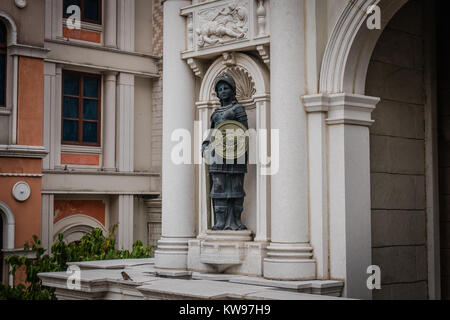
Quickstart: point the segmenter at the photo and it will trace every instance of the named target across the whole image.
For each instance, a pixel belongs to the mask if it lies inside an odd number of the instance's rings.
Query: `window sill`
[[[0,116],[7,116],[11,115],[11,110],[3,107],[0,107]]]

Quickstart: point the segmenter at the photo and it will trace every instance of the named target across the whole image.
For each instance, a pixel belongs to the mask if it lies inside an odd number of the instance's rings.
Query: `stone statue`
[[[214,143],[214,130],[211,130],[209,135],[202,145],[202,154],[208,153],[207,158],[213,159],[207,167],[210,178],[206,185],[210,185],[209,196],[212,200],[213,204],[214,218],[214,225],[211,230],[247,230],[246,226],[242,223],[241,218],[245,194],[244,189],[244,178],[247,171],[248,157],[247,150],[242,151],[240,156],[235,155],[230,158],[226,158],[218,146],[223,146],[228,145],[229,140],[234,141],[235,137],[224,133],[224,142],[220,143]],[[217,96],[220,100],[221,106],[215,110],[211,117],[211,129],[218,129],[225,126],[233,128],[240,127],[243,134],[248,128],[248,122],[247,115],[244,108],[240,105],[236,99],[236,87],[235,82],[231,76],[225,73],[219,76],[215,82],[215,89]],[[223,131],[229,132],[228,129]]]

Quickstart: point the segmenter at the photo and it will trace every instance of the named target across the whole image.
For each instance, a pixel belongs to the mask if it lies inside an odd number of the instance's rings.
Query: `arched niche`
[[[197,119],[200,123],[201,141],[205,138],[205,134],[210,126],[210,117],[216,107],[220,105],[214,89],[214,80],[225,71],[232,75],[236,83],[237,98],[240,104],[245,107],[249,120],[249,129],[254,129],[254,134],[262,130],[269,130],[270,92],[269,74],[267,68],[255,58],[242,53],[225,53],[211,64],[203,77],[199,94],[199,99],[196,104],[198,114]],[[269,213],[269,190],[268,186],[269,180],[268,176],[261,174],[264,168],[256,155],[267,153],[269,143],[266,139],[259,139],[255,136],[250,145],[252,149],[249,153],[255,164],[249,165],[245,180],[246,197],[244,203],[243,223],[255,233],[255,241],[267,241],[269,237],[270,218]],[[201,238],[205,235],[207,228],[206,190],[205,181],[205,167],[201,164],[198,174],[198,237]],[[197,150],[198,159],[201,159],[200,150]]]
[[[378,40],[387,24],[395,14],[408,0],[357,0],[355,1],[349,1],[339,18],[333,30],[326,47],[322,63],[320,77],[320,93],[347,93],[364,95],[367,72],[372,53]],[[381,30],[369,29],[366,24],[367,18],[371,14],[369,8],[374,5],[379,5],[381,14]]]
[[[63,237],[66,242],[69,243],[80,240],[83,236],[89,233],[96,228],[100,228],[105,236],[108,232],[104,226],[96,219],[86,215],[81,214],[77,214],[62,219],[55,223],[54,227],[53,242],[57,242],[59,233],[63,234]]]

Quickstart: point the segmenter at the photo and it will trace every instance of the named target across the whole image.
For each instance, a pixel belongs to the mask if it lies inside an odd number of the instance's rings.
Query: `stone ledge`
[[[78,290],[68,288],[67,282],[72,273],[63,272],[39,273],[43,285],[55,288],[58,299],[92,300],[100,300],[185,299],[207,300],[214,299],[269,300],[326,300],[343,299],[335,297],[340,295],[343,284],[341,281],[322,280],[308,281],[277,281],[260,278],[227,274],[195,273],[184,270],[178,270],[158,269],[154,267],[154,258],[148,259],[133,259],[73,262],[69,265],[80,267],[80,286]],[[129,277],[131,279],[125,280],[123,272]]]
[[[298,281],[291,281],[271,280],[262,278],[254,277],[243,276],[239,277],[234,277],[228,281],[233,283],[237,283],[254,285],[258,285],[267,287],[271,287],[279,289],[286,289],[304,293],[310,293],[314,294],[335,296],[337,297],[341,296],[342,289],[344,285],[342,281],[330,280],[320,280]]]

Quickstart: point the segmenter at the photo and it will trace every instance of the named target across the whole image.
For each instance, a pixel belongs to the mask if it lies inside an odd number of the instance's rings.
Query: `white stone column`
[[[327,97],[320,94],[303,96],[303,102],[305,109],[308,114],[308,140],[309,180],[310,229],[311,235],[311,244],[314,249],[314,256],[317,266],[316,279],[329,279],[329,234],[328,211],[328,179],[327,156],[327,127],[326,123],[328,108],[328,101]]]
[[[51,21],[53,22],[52,27],[51,34],[52,32],[52,39],[62,38],[63,32],[63,20],[64,20],[62,12],[63,12],[63,1],[57,0],[52,0],[52,9],[51,16],[52,14]],[[48,3],[45,4],[48,5]]]
[[[271,55],[271,128],[279,131],[279,172],[271,176],[271,242],[268,248],[267,256],[264,260],[264,277],[271,279],[290,280],[313,279],[316,275],[316,267],[312,255],[312,249],[309,242],[308,195],[307,134],[306,113],[302,106],[300,98],[305,92],[305,73],[304,0],[286,0],[282,1],[271,1],[271,43],[270,47]],[[278,142],[271,140],[271,145]]]
[[[269,205],[270,201],[270,191],[269,184],[270,176],[266,172],[268,169],[268,160],[266,157],[270,151],[268,149],[270,145],[269,141],[270,137],[270,131],[268,131],[270,115],[270,97],[262,95],[258,97],[255,97],[256,107],[256,128],[262,131],[256,136],[256,145],[257,169],[257,183],[256,188],[257,206],[256,229],[254,241],[263,242],[267,242],[270,238],[270,210]],[[263,135],[262,130],[265,130],[266,135]]]
[[[54,207],[54,194],[42,194],[42,202],[41,225],[41,242],[43,249],[47,249],[47,253],[50,253],[50,250],[53,243]]]
[[[116,72],[106,72],[104,75],[104,97],[103,112],[104,116],[103,137],[103,170],[108,171],[116,171],[115,153],[116,153],[116,81]]]
[[[127,51],[134,51],[135,47],[135,0],[117,0],[117,44],[119,49]]]
[[[118,220],[119,223],[117,235],[117,245],[118,249],[123,250],[132,250],[133,238],[134,204],[134,195],[119,195],[117,200]]]
[[[187,269],[188,240],[193,239],[195,235],[195,184],[194,165],[182,164],[178,165],[172,162],[171,155],[173,147],[177,145],[180,141],[172,141],[171,136],[175,129],[187,129],[193,138],[194,119],[195,87],[194,75],[189,67],[180,57],[180,52],[186,49],[186,41],[185,36],[186,32],[185,19],[179,15],[180,8],[191,4],[191,1],[183,0],[166,0],[164,4],[164,22],[163,94],[163,115],[162,194],[162,237],[158,244],[158,249],[155,253],[155,263],[157,268],[180,269]]]
[[[116,142],[117,140],[116,157],[116,164],[119,172],[130,172],[134,171],[134,75],[120,72],[118,77],[117,90],[117,109],[116,111],[117,119]]]
[[[49,152],[43,160],[43,169],[47,170],[49,169],[53,169],[55,161],[54,160],[55,153],[54,146],[55,142],[54,140],[59,138],[59,134],[54,132],[55,126],[54,126],[56,119],[54,119],[54,115],[56,106],[56,64],[52,63],[45,62],[44,65],[44,124],[43,128],[44,130],[43,135],[44,145],[45,149]]]
[[[53,122],[54,130],[51,132],[55,132],[51,136],[52,141],[51,143],[53,148],[52,153],[53,169],[60,169],[64,167],[61,164],[61,138],[62,130],[61,126],[62,100],[62,65],[58,64],[56,66],[55,103],[55,108],[52,107],[52,113],[51,118],[53,119],[54,123]]]
[[[105,15],[104,13],[105,21],[105,33],[104,42],[105,46],[115,48],[117,47],[117,0],[108,0],[104,1],[105,9]]]
[[[335,279],[344,279],[345,283],[343,295],[347,297],[365,299],[371,299],[371,292],[367,287],[366,283],[368,276],[367,269],[371,264],[371,224],[370,157],[369,127],[372,123],[371,114],[380,98],[349,94],[335,94],[328,96],[328,117],[326,121],[328,125],[329,189],[329,213],[330,235],[329,244],[330,278]]]

